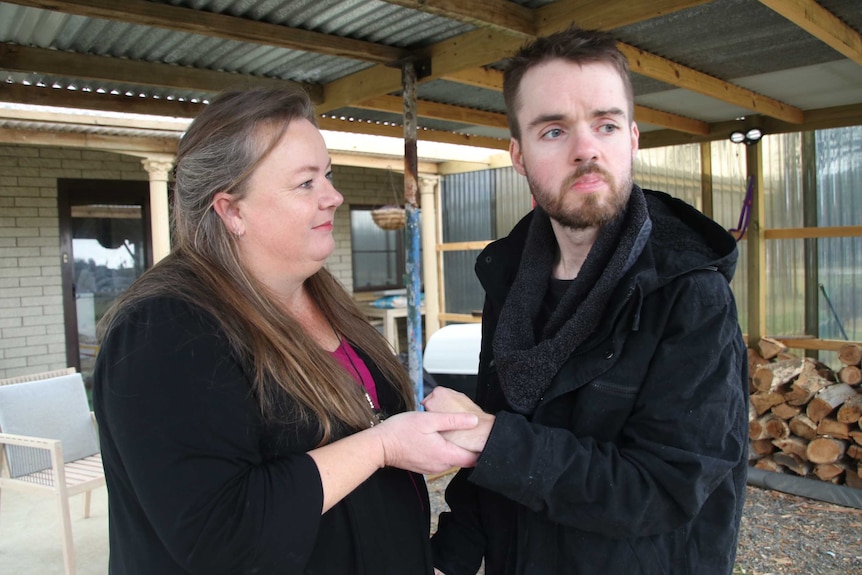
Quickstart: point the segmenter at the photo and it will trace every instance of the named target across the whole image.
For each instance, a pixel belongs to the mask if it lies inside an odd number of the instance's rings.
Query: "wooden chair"
[[[52,378],[76,373],[76,369],[73,367],[68,367],[55,370],[43,372],[27,374],[0,379],[0,386],[4,385],[13,384]]]
[[[93,414],[89,409],[82,377],[78,372],[39,380],[0,385],[0,463],[4,460],[6,473],[0,477],[0,492],[9,489],[42,494],[56,498],[60,517],[65,575],[75,575],[75,557],[69,500],[74,495],[84,493],[84,517],[89,517],[91,491],[106,484]]]

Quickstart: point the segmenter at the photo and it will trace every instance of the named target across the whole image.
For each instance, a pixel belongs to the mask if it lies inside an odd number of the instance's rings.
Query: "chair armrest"
[[[0,445],[13,445],[40,449],[53,450],[61,447],[61,440],[19,435],[0,433]]]

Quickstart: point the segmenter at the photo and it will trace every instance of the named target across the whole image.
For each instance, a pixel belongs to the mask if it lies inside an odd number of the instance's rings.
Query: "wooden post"
[[[806,335],[815,338],[819,338],[819,273],[818,240],[814,238],[804,239],[804,327]],[[802,183],[803,205],[803,226],[809,228],[818,226],[817,215],[817,164],[816,157],[815,134],[812,130],[801,133]],[[806,350],[806,355],[815,359],[819,358],[819,350]]]
[[[702,206],[701,210],[707,217],[714,218],[713,185],[711,155],[711,142],[704,142],[700,144],[701,172],[701,196]]]
[[[746,235],[747,239],[748,257],[748,341],[749,346],[755,345],[766,333],[766,258],[764,210],[765,203],[764,198],[762,164],[762,145],[760,141],[746,146],[746,160],[748,176],[754,178],[751,210]]]
[[[438,255],[436,250],[437,240],[437,221],[435,197],[440,178],[436,176],[423,176],[419,178],[420,197],[422,256],[424,275],[425,303],[425,336],[426,340],[440,327],[439,316],[440,307],[437,259]]]
[[[170,231],[168,197],[168,173],[172,166],[172,162],[159,159],[146,158],[141,160],[143,167],[149,173],[150,195],[150,209],[152,248],[152,260],[154,264],[170,253]]]

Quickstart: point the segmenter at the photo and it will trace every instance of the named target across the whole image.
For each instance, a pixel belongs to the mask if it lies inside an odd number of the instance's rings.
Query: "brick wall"
[[[0,145],[0,378],[66,367],[57,203],[57,178],[148,180],[139,158],[97,151],[9,145]],[[336,248],[327,265],[348,290],[352,292],[352,277],[349,204],[378,206],[394,202],[393,181],[400,191],[403,180],[400,174],[377,169],[335,166],[332,170],[336,187],[345,196],[345,202],[336,214],[335,229]]]
[[[97,151],[6,145],[0,147],[0,378],[66,367],[61,279],[57,191],[57,178],[148,180],[138,158]]]

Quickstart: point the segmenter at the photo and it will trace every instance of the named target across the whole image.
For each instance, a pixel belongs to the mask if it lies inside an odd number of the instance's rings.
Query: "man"
[[[626,59],[606,33],[570,29],[526,45],[511,59],[503,79],[511,135],[510,152],[515,170],[526,176],[537,205],[506,237],[488,246],[477,259],[476,273],[486,293],[477,389],[478,408],[464,396],[439,387],[423,402],[429,411],[473,410],[481,415],[478,428],[451,434],[453,440],[481,455],[474,469],[461,469],[446,491],[451,512],[442,514],[433,543],[437,573],[451,575],[475,574],[484,557],[486,575],[611,574],[727,575],[732,571],[745,490],[747,450],[747,357],[729,284],[737,259],[736,243],[725,230],[693,208],[661,192],[645,191],[632,183],[632,165],[638,146],[638,129],[633,120],[633,96]]]

